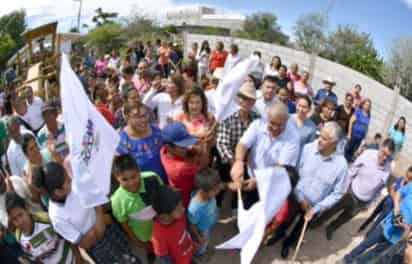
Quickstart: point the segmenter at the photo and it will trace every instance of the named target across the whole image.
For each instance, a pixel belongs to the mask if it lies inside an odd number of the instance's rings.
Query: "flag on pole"
[[[74,72],[71,68],[67,54],[62,54],[61,61],[60,83],[61,91],[61,100],[66,136],[70,151],[69,157],[73,174],[72,185],[73,190],[79,195],[81,201],[85,207],[94,207],[108,202],[108,196],[110,190],[111,168],[115,150],[120,140],[119,135],[98,111],[88,98],[80,81]]]
[[[217,246],[217,249],[241,249],[241,264],[247,264],[251,263],[262,241],[267,224],[271,221],[286,200],[291,190],[291,184],[287,173],[285,169],[281,167],[270,168],[257,170],[253,171],[257,181],[257,187],[260,200],[247,210],[244,209],[240,201],[239,204],[238,222],[239,232],[240,233],[229,240]]]
[[[215,108],[215,117],[218,122],[224,120],[238,110],[236,99],[237,94],[241,86],[246,79],[248,74],[255,69],[259,62],[259,58],[256,56],[251,56],[251,57],[240,62],[227,73],[224,76],[213,95],[213,99]]]

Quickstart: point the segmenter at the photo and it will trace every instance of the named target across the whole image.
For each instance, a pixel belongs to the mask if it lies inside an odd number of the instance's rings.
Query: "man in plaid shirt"
[[[248,82],[243,84],[238,93],[238,102],[239,110],[220,123],[219,123],[217,135],[217,148],[220,158],[219,167],[219,171],[224,182],[229,182],[231,181],[230,172],[231,167],[234,161],[235,151],[236,146],[243,134],[252,122],[260,116],[256,112],[252,111],[256,100],[256,89],[254,85]],[[236,208],[237,205],[235,192],[232,201],[232,209]],[[218,204],[220,205],[223,198],[223,193],[222,191],[218,198]],[[232,186],[230,182],[228,185],[229,189]]]

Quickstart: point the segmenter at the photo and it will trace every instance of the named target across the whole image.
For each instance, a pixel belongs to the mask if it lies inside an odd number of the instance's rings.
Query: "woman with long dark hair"
[[[209,59],[211,51],[208,41],[207,42],[206,40],[202,42],[200,50],[198,54],[196,54],[196,59],[198,62],[198,70],[199,78],[202,76],[207,74],[209,70]]]
[[[280,57],[278,56],[273,56],[270,64],[265,68],[265,72],[264,75],[266,76],[268,75],[273,76],[277,76],[279,75],[279,71],[281,64],[282,66],[282,61]]]
[[[393,127],[390,128],[388,132],[388,137],[392,139],[394,141],[395,145],[395,151],[393,155],[395,157],[398,155],[401,150],[405,140],[405,136],[406,120],[404,116],[401,116]]]

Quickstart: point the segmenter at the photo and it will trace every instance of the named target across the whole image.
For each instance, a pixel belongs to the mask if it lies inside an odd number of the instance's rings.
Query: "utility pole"
[[[72,1],[79,2],[79,7],[77,21],[77,27],[79,33],[80,31],[81,15],[82,4],[82,0],[74,0]]]

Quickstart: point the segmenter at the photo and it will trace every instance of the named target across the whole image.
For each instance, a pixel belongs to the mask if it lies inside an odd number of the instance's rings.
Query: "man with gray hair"
[[[256,180],[252,172],[257,169],[262,169],[274,166],[291,166],[295,168],[299,154],[299,136],[297,130],[287,122],[289,118],[287,107],[281,103],[276,103],[269,110],[267,120],[261,119],[255,120],[245,132],[236,147],[235,156],[235,160],[231,172],[231,176],[234,182],[233,189],[241,189],[246,192],[242,196],[244,199],[244,207],[247,209],[259,200],[258,193],[256,189]],[[244,165],[247,161],[247,166]]]
[[[317,215],[330,208],[342,198],[347,189],[349,180],[348,173],[348,165],[343,155],[337,151],[337,146],[341,138],[342,132],[340,126],[335,122],[327,122],[321,130],[319,138],[317,141],[307,144],[303,149],[299,163],[299,181],[294,191],[295,197],[299,205],[299,211],[297,217],[299,217],[299,221],[295,226],[290,235],[284,240],[281,254],[283,258],[287,258],[289,252],[289,248],[296,242],[303,227],[305,221],[310,221]]]

